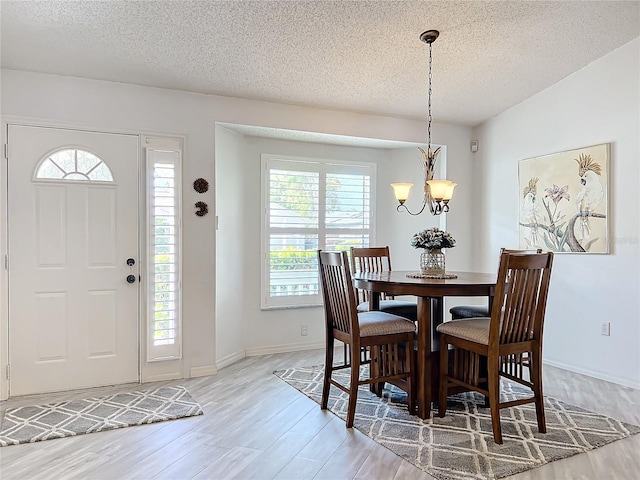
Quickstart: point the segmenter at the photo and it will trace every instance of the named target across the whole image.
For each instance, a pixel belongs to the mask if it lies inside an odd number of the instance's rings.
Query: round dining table
[[[431,403],[438,397],[439,373],[439,337],[435,329],[444,319],[444,297],[451,296],[487,296],[490,308],[497,279],[497,274],[466,272],[446,272],[457,276],[454,278],[417,278],[411,275],[418,272],[394,271],[371,273],[362,272],[353,274],[353,283],[355,287],[369,292],[369,310],[379,310],[381,293],[397,296],[408,295],[417,297],[417,358],[416,367],[418,416],[424,419],[430,417]]]

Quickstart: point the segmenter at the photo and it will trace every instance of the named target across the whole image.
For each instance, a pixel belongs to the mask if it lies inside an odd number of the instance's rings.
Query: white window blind
[[[147,276],[148,295],[147,306],[148,327],[147,360],[152,361],[181,358],[181,336],[180,269],[181,247],[180,189],[181,151],[174,150],[147,148],[148,194],[148,261],[149,268]]]
[[[375,165],[367,163],[347,163],[277,156],[264,154],[262,158],[263,183],[264,187],[263,204],[262,308],[314,305],[320,304],[317,262],[317,250],[347,250],[351,247],[369,246],[371,240],[373,217],[372,205]]]

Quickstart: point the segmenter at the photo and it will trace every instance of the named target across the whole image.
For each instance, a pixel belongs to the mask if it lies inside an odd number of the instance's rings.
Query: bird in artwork
[[[530,179],[527,186],[523,190],[523,198],[521,208],[521,215],[522,223],[530,224],[529,229],[529,236],[525,235],[525,239],[530,246],[534,246],[538,245],[540,240],[538,232],[538,224],[540,216],[539,208],[536,202],[537,189],[537,185],[539,178],[535,177]]]
[[[578,164],[580,181],[582,187],[576,196],[576,205],[578,212],[581,216],[577,223],[576,238],[580,241],[590,240],[591,228],[589,216],[603,200],[604,196],[604,186],[601,180],[601,166],[597,163],[593,161],[590,155],[580,154],[579,159],[575,159]]]

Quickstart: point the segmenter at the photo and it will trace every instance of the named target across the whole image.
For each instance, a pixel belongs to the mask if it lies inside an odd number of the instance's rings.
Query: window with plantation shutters
[[[369,246],[373,229],[373,186],[375,182],[375,165],[367,163],[347,163],[335,161],[288,157],[263,154],[262,159],[263,185],[263,209],[262,308],[290,307],[318,305],[322,302],[319,287],[317,263],[317,250],[348,250],[352,247]]]
[[[148,196],[148,257],[147,290],[148,294],[147,309],[148,326],[147,359],[151,361],[181,358],[180,277],[180,210],[180,187],[181,151],[158,148],[147,148]]]

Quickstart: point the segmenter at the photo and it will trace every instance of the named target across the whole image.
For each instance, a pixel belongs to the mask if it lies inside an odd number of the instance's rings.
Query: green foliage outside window
[[[318,189],[317,176],[307,175],[293,175],[291,171],[284,174],[272,174],[271,201],[279,204],[292,211],[294,211],[301,217],[306,218],[315,216],[317,212]],[[338,192],[341,187],[340,183],[337,179],[332,178],[327,179],[326,192],[326,211],[330,212],[339,210],[339,199]]]
[[[293,245],[282,249],[275,250],[270,252],[270,270],[308,270],[312,268],[314,262],[313,261],[317,254],[315,251],[298,250]]]

